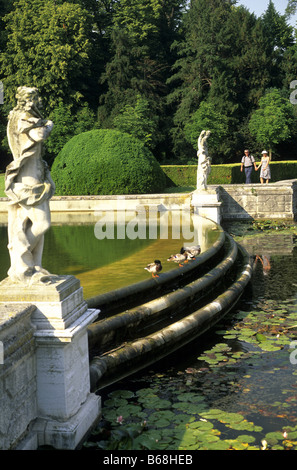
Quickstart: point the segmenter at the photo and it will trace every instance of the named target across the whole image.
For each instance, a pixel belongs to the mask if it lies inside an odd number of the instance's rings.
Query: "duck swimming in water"
[[[161,271],[162,269],[161,261],[159,260],[155,260],[154,263],[151,263],[147,265],[144,269],[152,273],[152,277],[159,277],[157,273]]]

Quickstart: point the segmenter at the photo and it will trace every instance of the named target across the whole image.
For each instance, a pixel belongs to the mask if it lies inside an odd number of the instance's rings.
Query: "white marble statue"
[[[49,201],[54,193],[55,186],[51,178],[47,163],[42,159],[43,141],[49,136],[54,124],[50,121],[44,120],[39,110],[41,102],[37,88],[19,87],[16,96],[18,105],[9,113],[7,131],[9,145],[14,159],[6,168],[5,185],[5,192],[9,199],[8,214],[8,245],[11,263],[8,275],[12,282],[19,282],[27,284],[42,283],[50,281],[50,273],[42,268],[42,258],[44,235],[50,226],[50,216]]]
[[[207,178],[210,173],[211,169],[211,159],[208,155],[207,140],[211,133],[210,131],[203,130],[200,135],[198,139],[198,150],[197,154],[198,158],[197,179],[197,190],[207,190]]]

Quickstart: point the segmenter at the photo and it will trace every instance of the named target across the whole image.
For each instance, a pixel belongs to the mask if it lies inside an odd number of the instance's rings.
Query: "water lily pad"
[[[138,398],[138,400],[145,408],[158,409],[171,408],[171,403],[169,400],[158,398],[160,397],[154,396],[149,396],[143,397],[143,396]]]
[[[235,439],[233,440],[226,440],[229,444],[232,449],[237,450],[246,450],[249,444],[238,441],[240,440]]]
[[[267,341],[267,337],[265,335],[258,333],[257,332],[256,337],[257,341],[260,342]]]
[[[296,440],[297,438],[297,431],[293,432],[289,432],[288,435],[288,439],[292,440]]]
[[[284,440],[283,432],[271,432],[266,434],[265,438],[268,443],[268,444],[272,445],[278,443],[276,442]]]
[[[117,390],[110,392],[108,396],[112,398],[127,398],[125,399],[132,398],[134,396],[134,392],[127,390]]]
[[[204,431],[208,430],[213,429],[214,426],[213,423],[212,423],[208,421],[196,421],[194,422],[189,424],[189,429],[197,430],[202,431]]]
[[[237,437],[237,440],[241,442],[247,443],[249,444],[255,442],[255,437],[250,435],[241,435]]]
[[[201,395],[189,392],[185,392],[176,396],[177,399],[184,402],[199,403],[205,400],[205,398]]]
[[[216,442],[209,442],[204,444],[201,448],[201,449],[208,450],[228,450],[230,447],[230,445],[228,441],[222,440],[220,440]]]
[[[222,410],[214,408],[202,413],[201,412],[201,416],[206,419],[218,419],[219,416],[223,413]]]
[[[136,396],[141,397],[156,397],[157,395],[156,391],[151,388],[144,388],[137,391],[136,392]]]
[[[178,415],[174,415],[173,419],[172,417],[172,422],[178,426],[179,425],[184,425],[190,422],[191,419],[195,419],[192,417],[190,417],[186,414],[176,414]]]
[[[114,397],[115,398],[111,398],[105,401],[104,402],[104,406],[111,407],[115,407],[124,406],[128,404],[128,402],[126,399]]]
[[[149,416],[148,421],[148,425],[152,425],[158,428],[161,428],[166,427],[170,425],[173,414],[172,415],[168,414],[168,410],[167,410],[162,412],[162,411],[155,413]]]
[[[261,344],[261,349],[264,351],[271,351],[269,352],[279,351],[281,349],[281,345],[278,345],[280,346],[274,344],[265,342],[265,344]]]
[[[198,403],[196,404],[185,402],[177,402],[172,405],[172,407],[176,409],[184,412],[188,414],[198,414],[204,411],[206,407],[207,406],[202,403]]]

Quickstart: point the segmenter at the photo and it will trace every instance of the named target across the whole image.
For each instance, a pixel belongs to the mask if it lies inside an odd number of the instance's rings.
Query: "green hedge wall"
[[[192,186],[196,187],[197,165],[162,165],[161,167],[166,175],[168,187],[173,186],[179,186],[183,187]],[[245,182],[245,173],[240,171],[240,164],[236,163],[237,164],[215,165],[211,165],[211,172],[207,180],[208,184],[241,184]],[[297,178],[297,161],[283,161],[281,162],[271,162],[271,182]],[[252,183],[260,183],[260,168],[257,172],[253,171],[252,178]]]

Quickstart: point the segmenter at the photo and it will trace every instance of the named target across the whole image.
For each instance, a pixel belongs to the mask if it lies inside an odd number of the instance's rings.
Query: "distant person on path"
[[[257,171],[261,166],[260,176],[260,180],[261,184],[264,184],[264,180],[266,180],[266,184],[268,184],[270,179],[271,179],[271,173],[269,164],[270,162],[270,158],[266,150],[263,150],[262,152],[262,156],[261,161],[257,168]]]
[[[244,152],[244,156],[242,157],[241,164],[241,171],[242,173],[244,167],[246,179],[246,184],[250,184],[251,182],[251,177],[253,168],[253,166],[256,171],[257,169],[254,157],[251,155],[248,149],[247,148]]]

